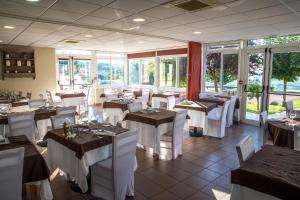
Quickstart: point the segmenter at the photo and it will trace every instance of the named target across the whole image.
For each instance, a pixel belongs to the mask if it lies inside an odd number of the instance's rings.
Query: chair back
[[[1,199],[14,200],[22,200],[22,183],[23,171],[24,151],[24,147],[19,147],[21,148],[17,148],[0,151],[0,180],[1,188],[0,186]]]
[[[38,99],[34,100],[29,100],[28,103],[29,107],[32,108],[38,108],[44,106],[46,106],[46,101],[43,99]]]
[[[142,102],[135,102],[131,103],[127,105],[128,107],[129,112],[137,112],[142,110],[143,109],[142,106]]]
[[[47,90],[46,89],[46,94],[49,105],[52,106],[54,105],[54,102],[51,91]]]
[[[10,110],[11,106],[11,104],[6,103],[4,104],[0,104],[0,113],[3,112],[1,113],[6,113]]]
[[[69,124],[74,125],[75,123],[75,113],[71,113],[67,114],[63,114],[52,116],[50,117],[52,128],[53,129],[58,129],[63,127],[63,123],[71,123]]]
[[[30,100],[32,96],[32,93],[28,92],[26,94],[26,98]]]
[[[290,113],[293,109],[293,102],[291,99],[290,101],[286,101],[285,106],[286,110],[286,114],[288,118]]]
[[[173,109],[175,105],[175,96],[171,96],[167,97],[167,109],[169,110],[173,110]]]
[[[300,151],[300,128],[299,126],[295,126],[294,131],[294,150],[299,151]]]
[[[255,149],[254,144],[252,137],[248,135],[244,138],[236,145],[236,149],[240,163],[240,164],[246,161],[252,157],[255,153]]]
[[[114,199],[119,199],[117,200],[125,199],[127,188],[128,183],[131,177],[133,177],[135,160],[136,148],[138,137],[138,129],[133,129],[126,132],[117,135],[113,137],[113,145],[112,160],[114,188]]]
[[[172,136],[173,142],[173,147],[179,145],[183,140],[183,135],[184,125],[186,121],[187,111],[188,110],[177,110],[176,113],[173,125],[173,138]]]
[[[221,136],[224,136],[225,135],[225,131],[227,116],[228,110],[230,103],[230,101],[226,101],[223,106],[221,114],[220,122],[221,130],[220,128],[221,132]]]
[[[229,127],[233,125],[233,117],[236,103],[237,99],[237,96],[233,96],[230,98],[230,102],[227,115],[227,127]]]
[[[268,121],[267,111],[263,111],[262,113],[261,111],[260,118],[260,138],[261,146],[265,145],[267,142],[268,137],[269,133],[268,135],[267,119]]]
[[[75,114],[76,112],[76,106],[71,106],[67,107],[57,107],[56,111],[56,115],[67,114]]]
[[[13,136],[26,135],[29,140],[32,141],[34,140],[36,129],[36,127],[34,119],[34,112],[18,112],[16,113],[12,113],[8,114],[8,122],[9,130],[8,136]]]

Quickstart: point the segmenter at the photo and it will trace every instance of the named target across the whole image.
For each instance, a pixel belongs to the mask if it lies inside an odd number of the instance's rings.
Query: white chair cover
[[[173,110],[174,107],[176,103],[175,102],[175,96],[170,96],[168,97],[167,98],[167,109],[169,110]]]
[[[22,186],[23,168],[24,152],[24,148],[22,147],[20,148],[10,149],[8,150],[0,151],[0,185],[1,183],[0,189],[1,199],[14,200],[22,200]]]
[[[53,129],[58,129],[63,127],[63,124],[64,122],[69,123],[72,125],[76,124],[75,123],[75,115],[74,113],[71,113],[67,114],[63,114],[52,116],[50,117],[52,128]]]
[[[75,114],[76,112],[76,106],[71,106],[67,107],[57,107],[56,112],[57,115],[66,114]]]
[[[262,113],[261,111],[260,118],[260,138],[261,146],[265,145],[267,142],[269,134],[267,124],[268,115],[267,117],[267,111],[263,111]]]
[[[226,101],[222,107],[221,118],[217,120],[208,118],[208,135],[214,137],[223,138],[225,135],[225,130],[227,114],[228,109],[230,102],[231,101]]]
[[[240,163],[242,163],[246,161],[252,157],[255,153],[255,149],[254,144],[252,137],[248,135],[237,144],[236,147],[237,152]]]
[[[129,112],[137,112],[142,110],[143,109],[142,102],[135,102],[128,104],[128,108]]]
[[[42,106],[46,106],[46,101],[43,99],[38,99],[34,100],[29,100],[28,103],[29,107],[32,108],[37,108]]]
[[[144,92],[142,96],[141,97],[137,97],[136,100],[138,102],[142,102],[143,109],[144,108],[146,108],[149,100],[149,94],[150,96],[149,92]]]
[[[101,161],[97,163],[91,167],[91,195],[108,200],[124,200],[126,196],[126,193],[129,181],[134,178],[134,171],[135,155],[138,136],[138,129],[134,129],[127,132],[117,135],[113,137],[113,147],[112,158]]]
[[[294,134],[294,150],[300,151],[300,127],[296,126],[295,125]]]
[[[54,102],[51,91],[47,90],[46,89],[46,94],[48,102],[50,106],[54,106]]]
[[[34,118],[34,112],[19,112],[17,113],[12,113],[8,114],[8,118],[9,132],[7,135],[7,136],[11,136],[26,135],[29,140],[33,141],[35,137],[36,128]]]
[[[225,127],[231,127],[233,124],[233,119],[235,108],[236,103],[237,99],[237,96],[233,96],[230,98],[230,102],[227,115],[227,126]]]
[[[172,159],[176,159],[178,155],[182,155],[182,145],[183,141],[184,125],[186,120],[187,110],[178,110],[176,113],[175,120],[174,120],[172,132],[167,133],[161,136],[160,142],[160,148],[169,149],[173,150],[172,151]]]

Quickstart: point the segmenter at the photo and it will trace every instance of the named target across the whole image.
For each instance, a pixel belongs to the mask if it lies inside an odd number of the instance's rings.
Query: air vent
[[[76,44],[80,42],[81,41],[75,40],[66,40],[63,42],[71,44]]]
[[[189,0],[191,1],[182,2],[184,3],[180,3],[173,5],[179,8],[183,9],[187,11],[194,11],[202,9],[209,7],[211,6],[207,4],[196,0]]]

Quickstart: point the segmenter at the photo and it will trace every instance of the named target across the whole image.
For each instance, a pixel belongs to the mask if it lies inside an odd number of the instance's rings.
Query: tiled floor
[[[154,160],[150,152],[139,149],[137,150],[138,168],[135,174],[135,188],[136,194],[134,198],[140,200],[146,199],[157,200],[174,200],[185,199],[189,200],[224,199],[230,199],[230,170],[239,166],[235,150],[235,146],[241,139],[247,135],[252,135],[258,148],[258,138],[259,128],[240,124],[226,130],[226,137],[219,139],[207,137],[193,138],[190,137],[185,139],[183,147],[183,156],[175,160]],[[97,199],[87,194],[79,194],[71,191],[69,185],[61,176],[57,175],[51,183],[51,185],[55,200],[88,200]]]

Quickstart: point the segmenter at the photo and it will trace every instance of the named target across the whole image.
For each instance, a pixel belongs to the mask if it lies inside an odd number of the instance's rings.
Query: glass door
[[[71,88],[71,79],[72,81],[71,74],[71,68],[70,64],[69,59],[59,59],[58,62],[58,84],[60,88],[60,90],[67,90]]]
[[[264,82],[264,72],[265,54],[260,52],[255,52],[253,53],[248,53],[246,59],[247,65],[246,78],[245,76],[246,84],[244,85],[243,106],[242,119],[246,122],[257,124],[259,120],[259,115],[261,111],[261,104],[263,96]]]

